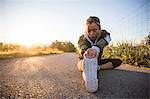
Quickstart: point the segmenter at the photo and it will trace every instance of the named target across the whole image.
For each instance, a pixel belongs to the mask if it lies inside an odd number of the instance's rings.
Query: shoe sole
[[[83,60],[83,77],[85,81],[85,85],[87,89],[89,92],[93,92],[97,91],[98,87],[97,71],[98,65],[97,58],[93,58],[89,59],[85,57]]]

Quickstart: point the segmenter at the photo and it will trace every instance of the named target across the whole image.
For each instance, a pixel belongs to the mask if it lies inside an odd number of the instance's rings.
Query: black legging
[[[113,64],[113,68],[115,68],[121,65],[122,61],[119,59],[99,59],[98,61],[98,65],[100,65],[104,64],[108,62],[111,62]]]

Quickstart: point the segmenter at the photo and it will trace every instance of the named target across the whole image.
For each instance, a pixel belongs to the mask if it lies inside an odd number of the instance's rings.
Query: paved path
[[[149,71],[144,70],[140,70],[140,69],[128,66],[123,65],[116,69],[110,70],[102,70],[99,72],[100,80],[99,84],[99,88],[97,92],[93,94],[87,92],[84,86],[84,83],[82,79],[81,74],[76,67],[77,59],[76,55],[73,53],[65,53],[63,54],[52,55],[24,58],[19,58],[3,60],[0,60],[0,99],[6,99],[10,98],[11,99],[16,98],[16,97],[20,99],[24,98],[28,99],[32,98],[33,99],[84,99],[95,99],[104,98],[108,99],[113,98],[141,98],[148,99],[148,98],[150,94],[150,75]]]

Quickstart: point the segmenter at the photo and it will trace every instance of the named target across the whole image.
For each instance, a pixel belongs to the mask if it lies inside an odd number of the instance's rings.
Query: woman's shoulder
[[[81,35],[80,35],[78,40],[78,44],[85,44],[90,45],[89,41],[87,40],[84,34],[83,34]]]
[[[105,30],[100,30],[100,34],[103,39],[106,35],[110,35],[110,33]]]

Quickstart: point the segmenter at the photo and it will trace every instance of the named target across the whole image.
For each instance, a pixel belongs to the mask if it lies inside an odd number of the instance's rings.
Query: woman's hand
[[[92,48],[90,48],[86,50],[85,55],[87,58],[93,58],[98,57],[98,54],[96,50]]]

